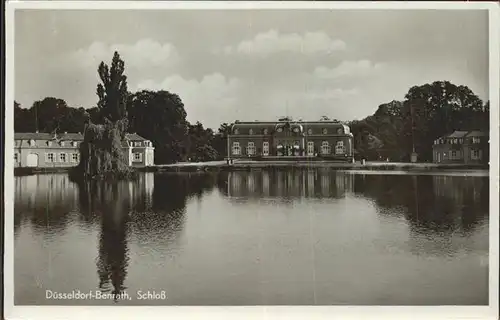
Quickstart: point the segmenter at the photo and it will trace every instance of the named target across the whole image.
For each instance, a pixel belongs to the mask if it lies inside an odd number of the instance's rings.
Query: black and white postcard
[[[498,5],[493,3],[385,2],[232,2],[9,1],[6,10],[5,231],[5,314],[7,319],[180,318],[246,319],[423,318],[498,319],[498,206],[499,42]]]

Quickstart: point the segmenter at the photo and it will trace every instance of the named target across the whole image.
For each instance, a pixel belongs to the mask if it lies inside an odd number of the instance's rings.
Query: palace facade
[[[489,164],[489,135],[487,132],[477,131],[455,131],[452,133],[435,140],[433,146],[433,163],[452,163],[475,164]]]
[[[243,122],[237,121],[231,126],[227,141],[228,159],[282,159],[291,158],[320,159],[353,162],[353,136],[348,126],[337,121],[326,120],[312,121],[291,120],[287,119],[274,122]]]
[[[79,147],[84,138],[81,133],[60,133],[58,134],[31,132],[29,133],[15,133],[14,137],[15,141],[14,146],[14,167],[51,168],[70,167],[77,166],[80,160],[80,154]],[[154,163],[154,147],[150,141],[134,133],[128,134],[122,144],[129,166],[138,167],[152,166]]]

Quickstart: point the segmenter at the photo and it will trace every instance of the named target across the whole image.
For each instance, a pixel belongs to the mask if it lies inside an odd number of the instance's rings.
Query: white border
[[[7,174],[13,171],[13,159],[9,152],[4,152],[5,159],[5,207],[4,302],[6,319],[33,319],[37,318],[58,319],[90,319],[100,317],[126,319],[149,318],[168,319],[177,318],[190,319],[205,319],[209,317],[216,319],[300,319],[316,319],[343,318],[364,319],[369,318],[394,319],[427,318],[432,317],[440,319],[498,319],[498,281],[499,185],[498,181],[499,171],[499,90],[500,86],[499,15],[498,4],[485,2],[302,2],[257,2],[195,1],[191,2],[171,1],[160,2],[92,1],[30,1],[24,2],[8,1],[6,5],[6,95],[5,150],[12,150],[13,146],[14,57],[14,9],[120,9],[124,10],[145,9],[265,9],[435,9],[460,10],[483,9],[489,10],[489,30],[490,48],[489,65],[490,75],[489,80],[491,128],[490,179],[490,250],[489,255],[490,285],[490,305],[486,307],[382,307],[378,306],[366,307],[268,307],[261,306],[249,307],[50,307],[22,307],[13,305],[13,212],[14,184],[13,175]]]

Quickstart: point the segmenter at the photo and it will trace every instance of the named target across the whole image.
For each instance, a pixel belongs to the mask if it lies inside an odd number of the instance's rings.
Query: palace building
[[[477,131],[455,131],[452,133],[435,140],[433,146],[433,163],[452,163],[475,164],[488,164],[489,160],[489,135],[487,132]]]
[[[353,162],[353,136],[348,126],[337,121],[328,120],[308,121],[285,119],[281,119],[275,122],[243,122],[237,121],[231,126],[227,141],[228,145],[228,159],[234,159],[251,158],[256,160],[261,159],[318,159]]]
[[[80,154],[79,147],[85,137],[80,133],[47,133],[31,132],[29,133],[15,133],[14,138],[14,167],[21,167],[42,168],[69,167],[77,166],[80,161]],[[151,142],[135,133],[127,134],[122,144],[128,164],[133,167],[145,167],[154,165],[154,148]]]

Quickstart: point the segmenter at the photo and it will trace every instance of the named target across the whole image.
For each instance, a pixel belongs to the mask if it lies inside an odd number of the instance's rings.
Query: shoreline
[[[476,171],[489,172],[489,166],[483,165],[447,164],[405,163],[368,163],[364,164],[358,163],[344,163],[322,162],[300,162],[288,163],[282,161],[273,163],[253,162],[236,162],[229,165],[225,163],[217,165],[196,164],[190,165],[173,165],[159,166],[144,168],[140,171],[153,172],[175,172],[226,171],[274,170],[277,169],[284,169],[301,170],[313,168],[318,169],[326,169],[338,171],[394,171],[417,172],[432,172],[455,171]]]
[[[205,172],[267,170],[284,169],[300,170],[312,168],[335,170],[336,171],[387,171],[420,172],[472,171],[489,172],[489,165],[447,164],[423,163],[404,163],[370,162],[364,164],[358,163],[321,162],[317,161],[311,162],[261,161],[237,161],[232,164],[228,164],[224,161],[211,161],[213,162],[191,163],[182,163],[162,165],[157,165],[149,167],[135,168],[139,172],[156,172],[160,173],[167,172]],[[42,174],[61,173],[68,173],[73,167],[55,168],[19,168],[14,168],[14,176],[22,176]]]

